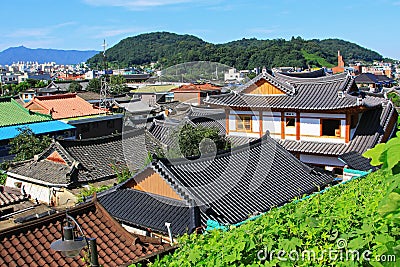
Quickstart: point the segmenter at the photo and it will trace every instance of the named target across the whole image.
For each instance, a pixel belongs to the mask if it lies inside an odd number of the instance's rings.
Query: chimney
[[[340,50],[338,50],[338,67],[344,68],[345,65],[345,61],[344,63],[343,58],[341,54],[340,55]]]

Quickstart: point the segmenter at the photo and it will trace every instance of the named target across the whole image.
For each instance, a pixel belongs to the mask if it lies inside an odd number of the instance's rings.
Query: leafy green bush
[[[396,107],[400,107],[400,95],[394,92],[389,92],[391,93],[388,93],[387,97],[388,95],[388,97],[393,103]]]
[[[4,185],[5,183],[7,178],[7,174],[1,170],[0,171],[0,185]]]
[[[251,221],[237,228],[233,228],[228,232],[214,230],[205,235],[199,235],[183,236],[180,240],[181,247],[172,255],[167,256],[155,262],[153,266],[258,266],[262,264],[266,266],[311,266],[326,266],[330,265],[339,266],[357,266],[368,265],[368,263],[360,257],[360,261],[350,262],[338,259],[333,260],[328,256],[321,256],[324,250],[337,250],[339,241],[347,245],[341,250],[344,256],[348,250],[356,250],[362,253],[368,250],[372,252],[370,265],[381,266],[378,262],[373,261],[376,257],[384,254],[395,255],[394,247],[400,245],[399,236],[399,228],[388,225],[386,220],[378,214],[377,209],[381,198],[389,186],[382,179],[386,175],[382,170],[366,177],[333,187],[323,194],[317,194],[307,200],[296,203],[291,203],[281,208],[275,208],[255,221]],[[286,254],[286,260],[280,260],[276,255],[281,250],[288,251],[297,251],[300,256],[299,261],[291,261]],[[315,260],[311,258],[300,259],[303,251],[313,251],[316,256]],[[260,260],[257,255],[262,250],[261,256],[274,251],[275,255],[267,260]]]
[[[400,160],[400,132],[398,132],[396,138],[393,138],[386,143],[379,144],[373,148],[364,153],[364,156],[372,159],[371,162],[372,165],[378,166],[382,165],[382,169],[386,170],[389,174],[386,179],[390,186],[380,204],[379,209],[379,213],[388,218],[396,224],[400,224]]]
[[[87,188],[83,188],[78,195],[78,201],[79,203],[84,201],[85,199],[85,198],[93,196],[94,192],[98,193],[106,190],[112,187],[112,185],[104,185],[97,187],[94,186],[89,184]]]
[[[392,139],[385,144],[381,144],[366,153],[367,157],[372,157],[372,165],[382,165],[382,169],[365,177],[358,178],[333,187],[321,194],[316,194],[305,200],[299,202],[295,201],[280,208],[275,208],[257,219],[227,232],[215,230],[203,235],[186,235],[180,238],[180,247],[175,253],[157,260],[152,266],[261,266],[398,266],[400,247],[399,206],[400,202],[399,187],[400,133],[397,138]]]

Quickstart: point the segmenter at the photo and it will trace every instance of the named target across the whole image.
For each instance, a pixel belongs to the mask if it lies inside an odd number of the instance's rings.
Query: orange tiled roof
[[[33,111],[45,114],[51,114],[53,119],[59,119],[93,115],[105,112],[95,107],[91,104],[80,97],[75,93],[70,93],[68,94],[63,94],[47,96],[37,96],[33,98],[30,102],[25,105],[26,108]]]
[[[204,83],[206,84],[195,84],[183,85],[177,88],[171,90],[171,92],[197,92],[213,90],[221,90],[221,87],[208,83]]]
[[[159,239],[138,235],[134,235],[126,231],[96,200],[92,202],[69,209],[68,214],[76,219],[82,228],[84,233],[91,237],[96,239],[99,260],[99,264],[103,266],[118,266],[136,261],[144,257],[149,257],[163,252],[172,248],[169,244],[161,243]],[[88,266],[82,259],[83,253],[83,249],[78,257],[72,258],[65,257],[50,248],[51,243],[61,238],[61,228],[62,222],[65,218],[64,212],[51,215],[0,231],[0,266],[17,266],[21,267],[40,266]]]

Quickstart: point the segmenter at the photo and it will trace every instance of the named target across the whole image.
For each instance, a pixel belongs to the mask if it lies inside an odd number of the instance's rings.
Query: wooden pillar
[[[350,130],[351,118],[351,114],[347,113],[346,112],[346,116],[345,133],[345,143],[349,143],[350,139]]]
[[[259,126],[260,138],[264,135],[263,124],[263,112],[261,111],[259,111]]]
[[[285,119],[284,112],[281,112],[281,139],[284,140],[285,138]]]
[[[298,111],[296,114],[296,140],[300,140],[300,114]]]

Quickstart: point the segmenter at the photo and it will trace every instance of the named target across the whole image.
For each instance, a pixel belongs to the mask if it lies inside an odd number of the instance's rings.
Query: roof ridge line
[[[223,150],[217,151],[217,154],[212,153],[208,153],[203,155],[205,157],[198,156],[188,157],[188,158],[193,160],[194,161],[198,160],[205,161],[212,159],[222,158],[227,156],[234,155],[238,154],[244,151],[252,149],[257,146],[260,146],[263,142],[263,141],[267,140],[267,136],[269,136],[269,132],[268,130],[266,134],[265,134],[260,138],[250,141],[250,142],[236,147]],[[172,165],[172,163],[178,163],[178,164],[182,163],[182,165],[187,164],[191,164],[192,162],[193,161],[187,162],[187,158],[183,158],[173,159],[170,161],[166,158],[162,158],[164,159],[159,159],[162,161],[165,166]],[[167,159],[169,163],[166,164],[164,163]]]

